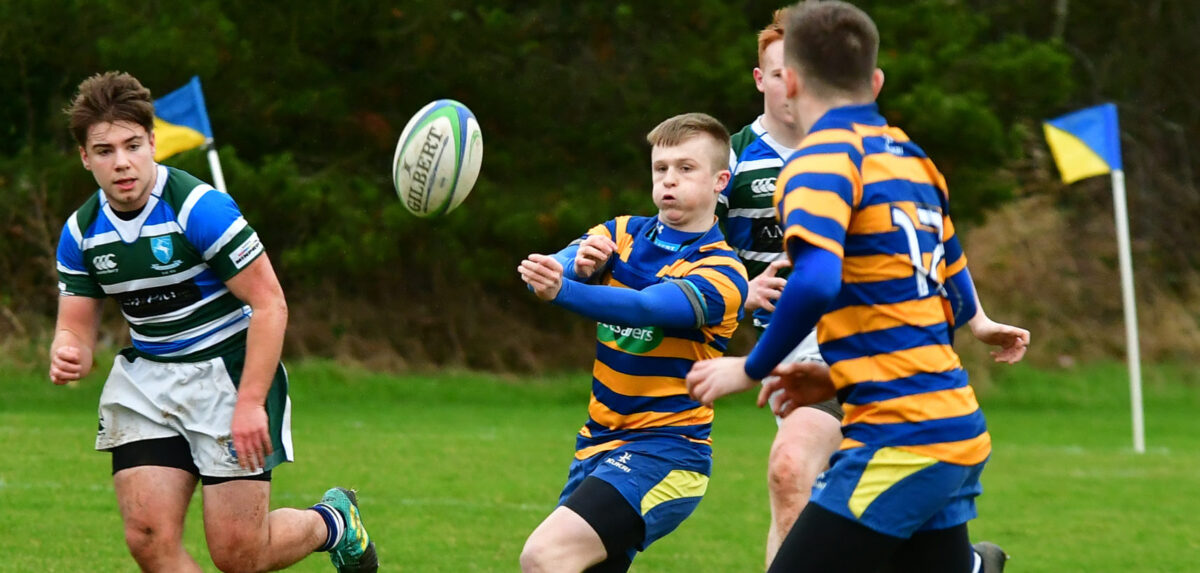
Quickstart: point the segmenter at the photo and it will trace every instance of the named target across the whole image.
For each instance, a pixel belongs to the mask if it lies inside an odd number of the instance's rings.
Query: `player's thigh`
[[[150,465],[123,468],[113,474],[113,482],[118,504],[127,532],[135,535],[149,537],[159,542],[181,539],[186,512],[198,480],[197,476],[179,468]]]
[[[243,540],[250,542],[257,540],[265,543],[268,532],[268,521],[270,493],[270,481],[243,479],[235,479],[210,485],[203,485],[204,520],[206,536],[211,546],[214,542],[223,544],[239,542]]]
[[[558,564],[563,570],[582,570],[605,559],[608,553],[598,532],[581,516],[573,510],[565,506],[559,506],[537,526],[526,541],[523,559],[535,557],[542,562]]]
[[[971,546],[966,523],[953,527],[940,530],[920,531],[902,543],[891,558],[890,567],[884,569],[885,573],[956,573],[972,571],[974,563],[974,552]]]

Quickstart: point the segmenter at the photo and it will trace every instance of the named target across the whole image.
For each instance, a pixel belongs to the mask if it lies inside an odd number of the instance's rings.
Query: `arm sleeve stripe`
[[[808,243],[832,253],[842,259],[844,252],[843,243],[815,233],[803,227],[793,225],[788,227],[785,233],[784,240],[785,246],[790,239],[797,238],[803,240]]]
[[[214,188],[208,185],[198,185],[190,191],[188,196],[181,207],[178,216],[178,222],[181,228],[187,230],[188,220],[193,209],[197,203],[207,192],[215,190]]]
[[[81,229],[79,228],[78,219],[78,212],[75,212],[68,220],[68,229],[77,246],[82,250],[82,246],[83,238]]]
[[[206,261],[210,260],[242,230],[247,226],[247,221],[242,217],[238,217],[214,243],[203,253],[203,257]]]
[[[695,321],[694,328],[700,328],[705,324],[707,313],[706,306],[704,302],[704,298],[697,287],[689,281],[681,280],[671,280],[670,282],[679,286],[683,291],[692,307],[695,317]]]
[[[841,195],[833,191],[825,191],[803,187],[790,191],[784,198],[784,212],[787,216],[798,209],[814,216],[827,218],[837,222],[844,227],[848,227],[851,213],[851,208]]]

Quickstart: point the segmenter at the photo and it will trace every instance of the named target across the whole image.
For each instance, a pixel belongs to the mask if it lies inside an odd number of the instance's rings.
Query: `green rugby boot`
[[[341,540],[329,553],[331,561],[339,573],[375,573],[378,568],[378,560],[374,544],[370,539],[362,523],[360,515],[355,491],[335,486],[326,492],[320,502],[339,512],[344,519],[346,528]]]
[[[983,566],[981,570],[982,573],[1002,573],[1009,556],[998,545],[985,541],[974,543],[972,547],[981,557]]]

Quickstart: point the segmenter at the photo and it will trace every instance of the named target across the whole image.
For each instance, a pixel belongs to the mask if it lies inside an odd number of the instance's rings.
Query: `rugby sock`
[[[973,549],[972,551],[973,563],[972,573],[986,573],[984,569],[983,562],[983,556],[977,551]]]
[[[326,542],[316,551],[330,551],[340,542],[345,532],[346,526],[343,516],[337,510],[326,504],[320,503],[308,508],[317,512],[323,519],[327,528],[328,536]]]

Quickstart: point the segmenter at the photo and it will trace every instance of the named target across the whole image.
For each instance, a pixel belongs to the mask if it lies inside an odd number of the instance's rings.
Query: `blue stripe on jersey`
[[[919,394],[960,388],[968,385],[968,377],[965,369],[959,368],[951,371],[936,373],[922,373],[909,377],[880,382],[861,382],[843,389],[839,394],[839,398],[846,404],[861,405]]]
[[[621,373],[638,376],[655,376],[685,378],[695,360],[683,358],[661,357],[636,355],[613,349],[603,343],[597,342],[596,356],[599,361],[611,369]],[[663,334],[667,336],[673,336],[673,331],[669,329]]]
[[[861,207],[898,201],[904,201],[921,203],[934,207],[941,208],[943,193],[935,186],[928,183],[920,183],[902,179],[892,179],[863,185],[863,195]]]
[[[761,133],[759,138],[747,146],[742,152],[738,159],[738,164],[753,161],[765,159],[779,159],[781,163],[786,159],[782,157],[767,143],[761,137]]]
[[[792,155],[790,159],[812,155],[829,154],[846,154],[851,160],[857,168],[861,169],[864,155],[852,144],[845,142],[830,142],[803,147],[798,150]]]
[[[56,255],[57,261],[63,264],[63,266],[71,270],[81,272],[88,271],[84,265],[82,251],[69,230],[70,220],[68,219],[61,232],[60,239]]]
[[[830,364],[849,359],[859,358],[865,356],[891,353],[926,346],[950,344],[950,329],[946,323],[924,327],[905,325],[886,329],[863,332],[821,344],[821,352],[825,360]]]
[[[825,217],[812,214],[802,209],[796,209],[789,214],[786,223],[785,228],[797,226],[840,243],[845,243],[846,230],[838,221]]]
[[[151,355],[162,356],[181,351],[194,344],[238,322],[246,319],[250,315],[244,310],[242,315],[229,320],[197,336],[165,343],[148,342],[132,339],[133,345],[138,351]]]
[[[686,394],[661,397],[641,396],[628,396],[615,392],[593,377],[592,386],[593,394],[597,400],[613,411],[623,415],[628,415],[646,412],[661,412],[676,413],[699,408],[701,404],[693,400]]]
[[[894,141],[894,139],[882,136],[864,136],[862,139],[862,145],[867,154],[878,153],[889,153],[898,147],[901,151],[900,156],[907,157],[916,157],[924,159],[928,158],[925,152],[916,143],[911,140],[902,143]]]
[[[835,192],[849,205],[853,205],[853,182],[845,176],[829,173],[804,172],[795,174],[786,181],[786,192],[802,187]],[[776,207],[783,207],[782,202]]]
[[[961,417],[935,419],[918,422],[907,422],[887,424],[868,424],[856,423],[843,426],[843,434],[846,438],[869,444],[885,443],[890,446],[911,446],[963,441],[978,437],[986,431],[986,422],[981,410],[977,409],[973,412]]]
[[[218,191],[208,191],[196,202],[188,218],[188,226],[184,233],[189,241],[202,253],[209,249],[241,215],[236,204],[229,194]]]
[[[848,306],[892,304],[922,299],[915,294],[914,277],[905,277],[897,279],[876,282],[862,283],[843,283],[840,292],[826,312],[831,312]],[[931,289],[930,296],[940,296],[936,289]]]
[[[844,257],[877,255],[881,254],[890,255],[909,255],[910,247],[907,236],[904,231],[897,228],[897,230],[883,233],[861,234],[854,234],[849,237],[844,247]],[[937,240],[937,233],[924,227],[915,227],[920,244],[928,244]],[[949,256],[946,256],[947,263],[952,262]],[[961,257],[961,248],[957,251]]]

